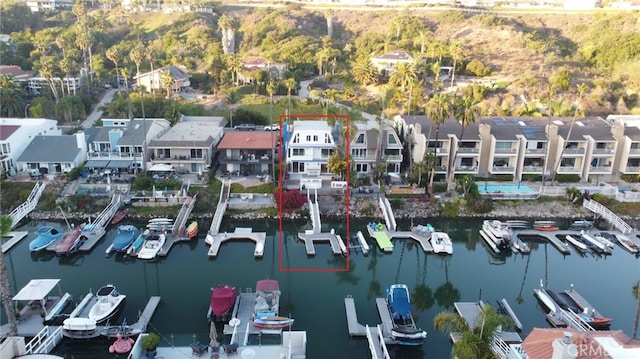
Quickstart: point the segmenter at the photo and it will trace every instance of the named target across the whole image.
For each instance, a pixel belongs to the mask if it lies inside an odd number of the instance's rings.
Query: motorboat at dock
[[[121,252],[125,252],[139,236],[140,232],[135,226],[131,225],[120,225],[117,230],[117,234],[112,243],[110,247],[107,247],[106,254],[110,254],[112,251]]]
[[[433,248],[434,253],[439,254],[452,254],[453,250],[453,245],[451,240],[448,234],[444,232],[432,232],[431,236],[430,236],[429,240]]]
[[[281,316],[279,314],[279,300],[281,294],[278,281],[270,279],[264,279],[258,281],[256,285],[256,294],[254,306],[254,312],[253,325],[259,328],[276,329],[290,327],[295,320],[290,318]]]
[[[481,236],[496,253],[501,252],[511,252],[511,238],[512,234],[509,228],[501,222],[497,220],[484,220],[480,232]]]
[[[73,253],[78,250],[85,238],[82,234],[83,229],[82,226],[79,226],[74,228],[67,231],[62,237],[55,247],[55,251],[57,255],[68,255]]]
[[[111,284],[107,284],[99,289],[96,293],[97,302],[89,309],[88,318],[93,320],[98,323],[102,322],[114,315],[117,310],[123,303],[126,298],[126,295],[120,294],[117,290],[115,286]]]
[[[408,288],[405,284],[392,284],[386,288],[387,296],[387,305],[393,324],[391,331],[392,338],[397,341],[399,345],[417,346],[422,344],[426,338],[427,333],[421,329],[417,327],[413,318],[411,311],[411,307],[410,296]]]
[[[208,316],[209,321],[216,321],[227,322],[231,319],[234,306],[239,299],[236,287],[225,285],[220,285],[213,288],[207,318]]]
[[[621,246],[630,252],[636,254],[640,251],[637,244],[625,235],[620,233],[601,232],[600,235],[603,237],[608,239],[612,241],[614,240],[618,242]]]
[[[38,236],[33,240],[29,244],[29,250],[33,252],[39,251],[49,246],[50,244],[59,239],[64,235],[51,226],[44,226],[37,229],[36,233]]]
[[[145,240],[141,248],[137,253],[137,258],[144,259],[154,259],[165,244],[166,238],[165,234],[150,234]]]

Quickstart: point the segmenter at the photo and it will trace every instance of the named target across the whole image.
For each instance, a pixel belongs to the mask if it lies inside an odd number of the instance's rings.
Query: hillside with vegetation
[[[28,102],[30,115],[51,117],[72,123],[90,110],[105,83],[115,84],[121,78],[131,82],[135,74],[168,65],[184,65],[192,76],[192,86],[203,93],[216,95],[222,105],[244,103],[243,98],[250,94],[253,102],[268,103],[268,95],[285,96],[295,95],[299,81],[321,75],[323,79],[315,83],[313,95],[343,102],[374,113],[425,113],[429,100],[439,93],[455,93],[473,98],[484,115],[551,116],[598,115],[639,113],[640,73],[634,70],[640,65],[640,32],[637,12],[602,12],[571,14],[513,14],[506,12],[480,14],[457,11],[401,11],[309,10],[296,5],[276,9],[212,6],[212,12],[155,13],[131,13],[119,7],[108,10],[87,8],[87,3],[80,3],[71,10],[54,13],[30,13],[25,5],[3,2],[0,32],[11,34],[11,45],[0,44],[0,54],[3,64],[15,64],[50,79],[50,88],[39,96],[30,97],[1,80],[2,93],[21,95],[11,102],[3,95],[2,115],[20,115]],[[162,91],[143,98],[148,114],[176,120],[178,113],[203,114],[211,111],[192,101],[184,101]],[[419,60],[418,64],[388,78],[381,77],[372,70],[371,57],[395,50],[407,50]],[[263,71],[246,73],[252,84],[244,91],[238,82],[242,58],[249,55],[287,64],[288,73],[278,82]],[[56,84],[53,78],[75,73],[84,66],[91,69],[86,88],[80,93],[73,93]],[[139,116],[140,93],[120,94],[106,110],[108,116],[127,116],[129,100],[133,102],[134,115]],[[225,53],[221,42],[228,28],[235,36],[235,53]],[[439,77],[443,66],[454,66],[454,82]],[[327,34],[330,22],[333,34]]]

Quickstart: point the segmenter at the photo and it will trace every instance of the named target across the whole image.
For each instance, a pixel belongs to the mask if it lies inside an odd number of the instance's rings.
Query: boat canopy
[[[214,314],[218,316],[222,316],[232,309],[236,299],[237,291],[235,287],[224,286],[226,287],[218,287],[214,288],[212,295],[211,304],[211,308]]]
[[[33,279],[15,295],[12,299],[15,301],[23,301],[40,300],[45,299],[50,292],[57,286],[61,279]]]

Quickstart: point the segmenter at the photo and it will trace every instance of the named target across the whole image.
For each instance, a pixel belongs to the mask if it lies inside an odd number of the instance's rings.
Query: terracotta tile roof
[[[577,347],[577,354],[576,359],[611,359],[611,357],[597,341],[597,338],[609,338],[614,340],[623,347],[628,348],[640,348],[640,340],[635,340],[630,338],[620,330],[608,331],[578,332],[572,329],[566,328],[534,328],[521,345],[525,351],[529,359],[545,359],[552,358],[553,354],[553,341],[557,339],[562,339],[566,331],[573,335],[572,341]]]
[[[5,75],[5,74],[10,75],[11,75],[16,79],[27,79],[33,77],[33,72],[29,71],[23,71],[19,66],[15,65],[0,65],[0,74]]]
[[[245,57],[242,61],[242,62],[245,67],[254,66],[263,66],[267,64],[267,62],[264,58],[258,57]]]
[[[278,134],[267,131],[239,131],[231,132],[225,132],[224,136],[218,145],[218,149],[270,149],[275,147],[278,142]]]

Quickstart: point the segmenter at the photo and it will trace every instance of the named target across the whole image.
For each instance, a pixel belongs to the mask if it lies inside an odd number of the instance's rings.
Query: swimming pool
[[[498,185],[492,184],[491,185],[487,184],[478,183],[478,191],[481,193],[488,193],[486,194],[495,193],[531,193],[535,192],[533,189],[525,185],[509,184],[502,184]]]

